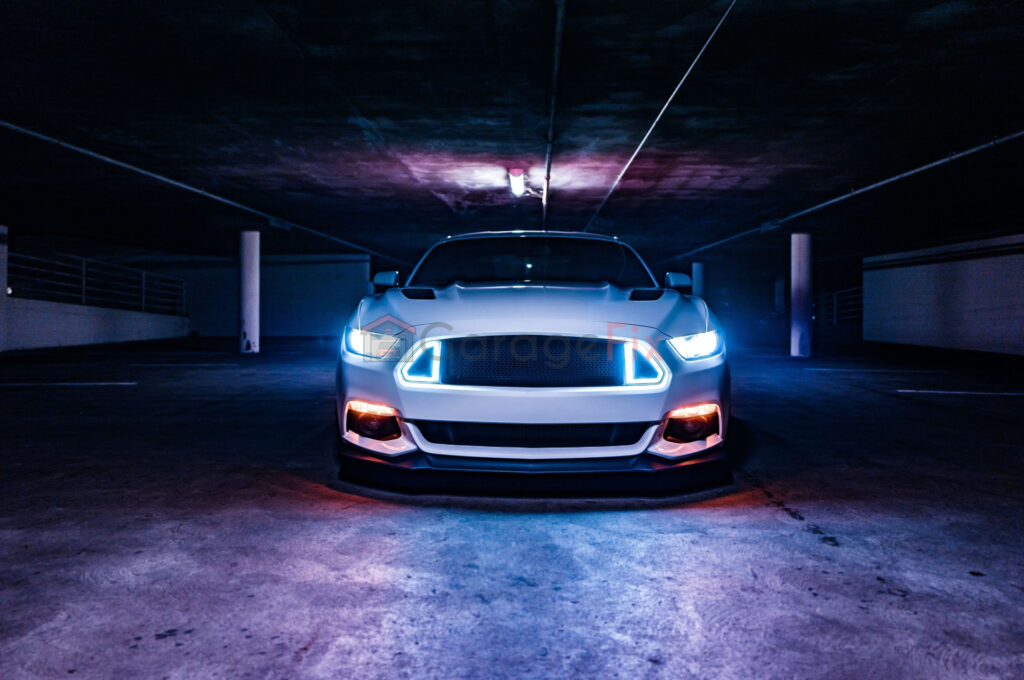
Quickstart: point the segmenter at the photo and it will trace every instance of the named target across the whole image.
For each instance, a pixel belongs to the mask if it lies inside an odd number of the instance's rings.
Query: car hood
[[[475,334],[552,334],[633,337],[632,327],[655,329],[669,336],[685,335],[702,332],[716,325],[705,303],[700,298],[682,295],[674,290],[666,290],[655,300],[630,300],[631,289],[605,284],[564,284],[532,285],[484,284],[470,285],[454,284],[433,290],[434,299],[412,299],[399,288],[363,298],[350,322],[350,326],[393,333],[404,328],[414,329],[417,336],[429,335],[435,337]]]

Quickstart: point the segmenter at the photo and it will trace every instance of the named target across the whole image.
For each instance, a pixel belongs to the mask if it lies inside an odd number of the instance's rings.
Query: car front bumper
[[[664,382],[653,386],[533,388],[438,385],[413,385],[396,380],[395,363],[372,361],[343,350],[339,355],[337,413],[340,430],[351,456],[362,457],[365,462],[412,470],[425,468],[515,472],[599,470],[653,472],[671,468],[688,461],[701,462],[724,443],[729,417],[729,373],[725,354],[694,362],[684,362],[677,357],[661,355],[669,371]],[[642,436],[636,441],[602,446],[539,446],[475,445],[429,441],[417,425],[417,421],[500,424],[512,428],[527,428],[531,425],[578,425],[618,423],[647,423]],[[703,441],[684,443],[669,442],[662,435],[669,411],[698,404],[713,404],[718,408],[719,432]],[[398,414],[402,436],[386,441],[368,439],[346,429],[346,404],[353,399],[392,407]]]

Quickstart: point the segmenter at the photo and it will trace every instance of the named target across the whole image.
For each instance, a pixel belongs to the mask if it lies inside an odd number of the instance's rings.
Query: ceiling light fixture
[[[508,171],[508,176],[511,192],[517,197],[521,196],[526,192],[525,179],[525,174],[523,168],[510,168]]]

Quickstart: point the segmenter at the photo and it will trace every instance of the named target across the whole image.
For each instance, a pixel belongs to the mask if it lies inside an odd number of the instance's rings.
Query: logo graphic
[[[361,348],[355,347],[358,352],[370,360],[379,361],[396,361],[400,359],[411,345],[415,336],[415,328],[395,317],[390,315],[385,315],[363,326],[358,333],[357,338],[361,343]]]

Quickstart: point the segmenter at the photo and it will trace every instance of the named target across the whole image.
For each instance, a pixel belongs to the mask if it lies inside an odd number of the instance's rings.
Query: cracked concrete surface
[[[1011,678],[1024,676],[1024,558],[1020,398],[897,394],[899,388],[1010,390],[1013,376],[988,370],[936,371],[933,365],[849,358],[796,362],[780,357],[737,358],[734,364],[735,406],[747,448],[732,487],[690,498],[538,500],[414,498],[382,492],[345,493],[332,488],[332,345],[280,345],[255,358],[174,345],[29,353],[0,359],[0,678],[88,677],[419,678],[427,677],[776,678]],[[4,387],[3,383],[101,381],[137,382],[133,387]],[[865,365],[874,372],[804,370]]]

